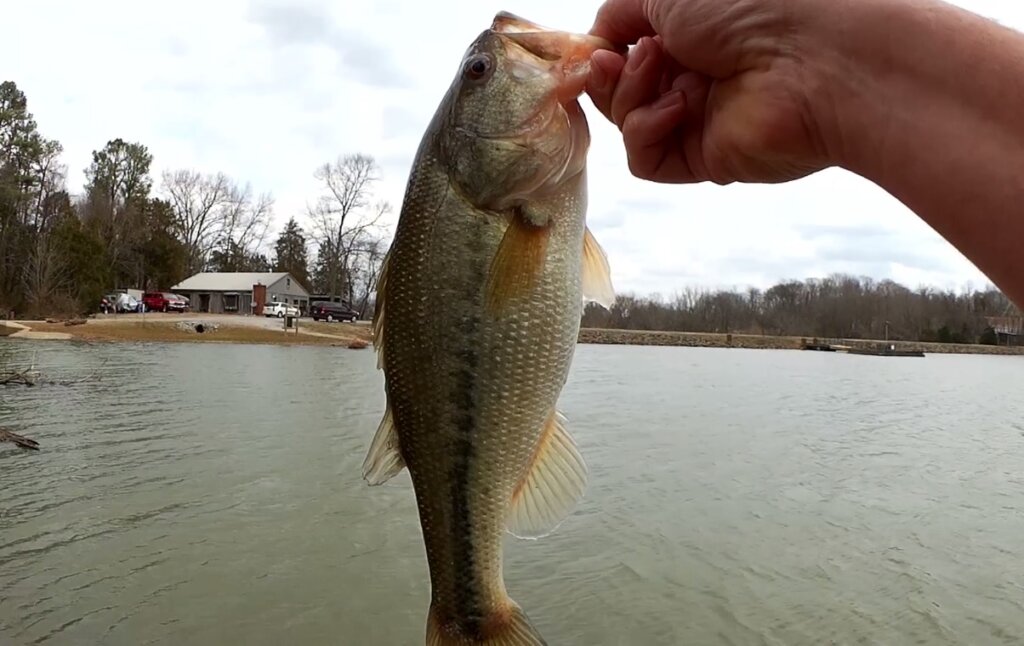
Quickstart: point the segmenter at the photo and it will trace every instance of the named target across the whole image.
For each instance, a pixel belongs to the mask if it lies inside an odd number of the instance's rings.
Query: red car
[[[147,292],[143,294],[142,300],[147,311],[178,311],[183,312],[188,309],[188,302],[183,298],[173,293],[159,292]]]

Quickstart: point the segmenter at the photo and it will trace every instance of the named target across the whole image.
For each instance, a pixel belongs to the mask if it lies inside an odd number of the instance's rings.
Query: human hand
[[[607,49],[594,53],[587,91],[598,109],[621,130],[631,172],[639,178],[668,183],[713,182],[723,185],[737,181],[771,183],[793,180],[832,165],[827,142],[828,90],[824,81],[832,74],[827,47],[817,49],[812,28],[822,13],[822,3],[811,0],[606,0],[590,32],[622,45],[637,43],[625,57]]]

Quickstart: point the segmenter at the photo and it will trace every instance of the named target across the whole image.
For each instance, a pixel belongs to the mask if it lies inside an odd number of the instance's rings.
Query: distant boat
[[[901,357],[925,357],[925,352],[916,350],[898,350],[893,343],[877,343],[872,347],[855,347],[849,345],[815,341],[803,344],[802,348],[806,350],[824,352],[832,352],[859,355]]]
[[[851,347],[846,351],[850,354],[880,356],[905,357],[925,357],[924,352],[913,350],[897,350],[894,344],[878,344],[873,348],[857,348]]]

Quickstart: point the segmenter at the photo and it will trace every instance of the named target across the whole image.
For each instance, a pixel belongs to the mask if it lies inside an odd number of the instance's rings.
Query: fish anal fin
[[[588,227],[585,231],[581,271],[581,284],[583,296],[585,300],[596,302],[605,308],[610,309],[616,298],[610,274],[610,268],[606,254]]]
[[[546,642],[532,625],[528,617],[516,603],[509,600],[505,610],[493,613],[475,625],[473,633],[469,633],[460,626],[457,620],[445,619],[435,605],[431,604],[427,621],[426,646],[547,646]]]
[[[388,406],[375,434],[363,463],[362,476],[372,486],[382,485],[404,469],[405,463],[400,452],[398,436],[394,424],[394,420],[391,407]]]
[[[514,213],[508,220],[508,224],[490,267],[486,284],[487,308],[494,314],[500,314],[511,301],[530,291],[535,285],[544,268],[550,232],[549,226],[532,224],[519,213]]]
[[[588,477],[587,467],[572,437],[566,429],[564,416],[557,411],[553,411],[546,424],[537,446],[533,459],[523,478],[514,491],[506,521],[507,531],[520,538],[540,538],[554,531],[582,498],[586,488]]]

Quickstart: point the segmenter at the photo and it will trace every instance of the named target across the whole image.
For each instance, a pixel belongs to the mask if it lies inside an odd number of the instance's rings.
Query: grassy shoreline
[[[145,341],[168,342],[220,343],[362,347],[372,342],[372,328],[367,324],[318,323],[307,320],[299,321],[299,332],[245,324],[229,316],[183,318],[170,316],[144,322],[140,320],[91,319],[80,325],[66,325],[62,322],[18,321],[41,339],[61,337],[92,342],[138,342]],[[584,328],[579,333],[580,344],[756,349],[765,350],[799,350],[811,337],[804,337]],[[919,351],[930,354],[1024,355],[1024,347],[892,341],[897,349]],[[184,320],[194,321],[212,319],[216,326],[215,330],[199,333],[182,329],[178,324]],[[842,344],[854,347],[871,347],[880,341],[841,339]],[[0,320],[0,338],[18,332],[19,328],[8,327]]]

